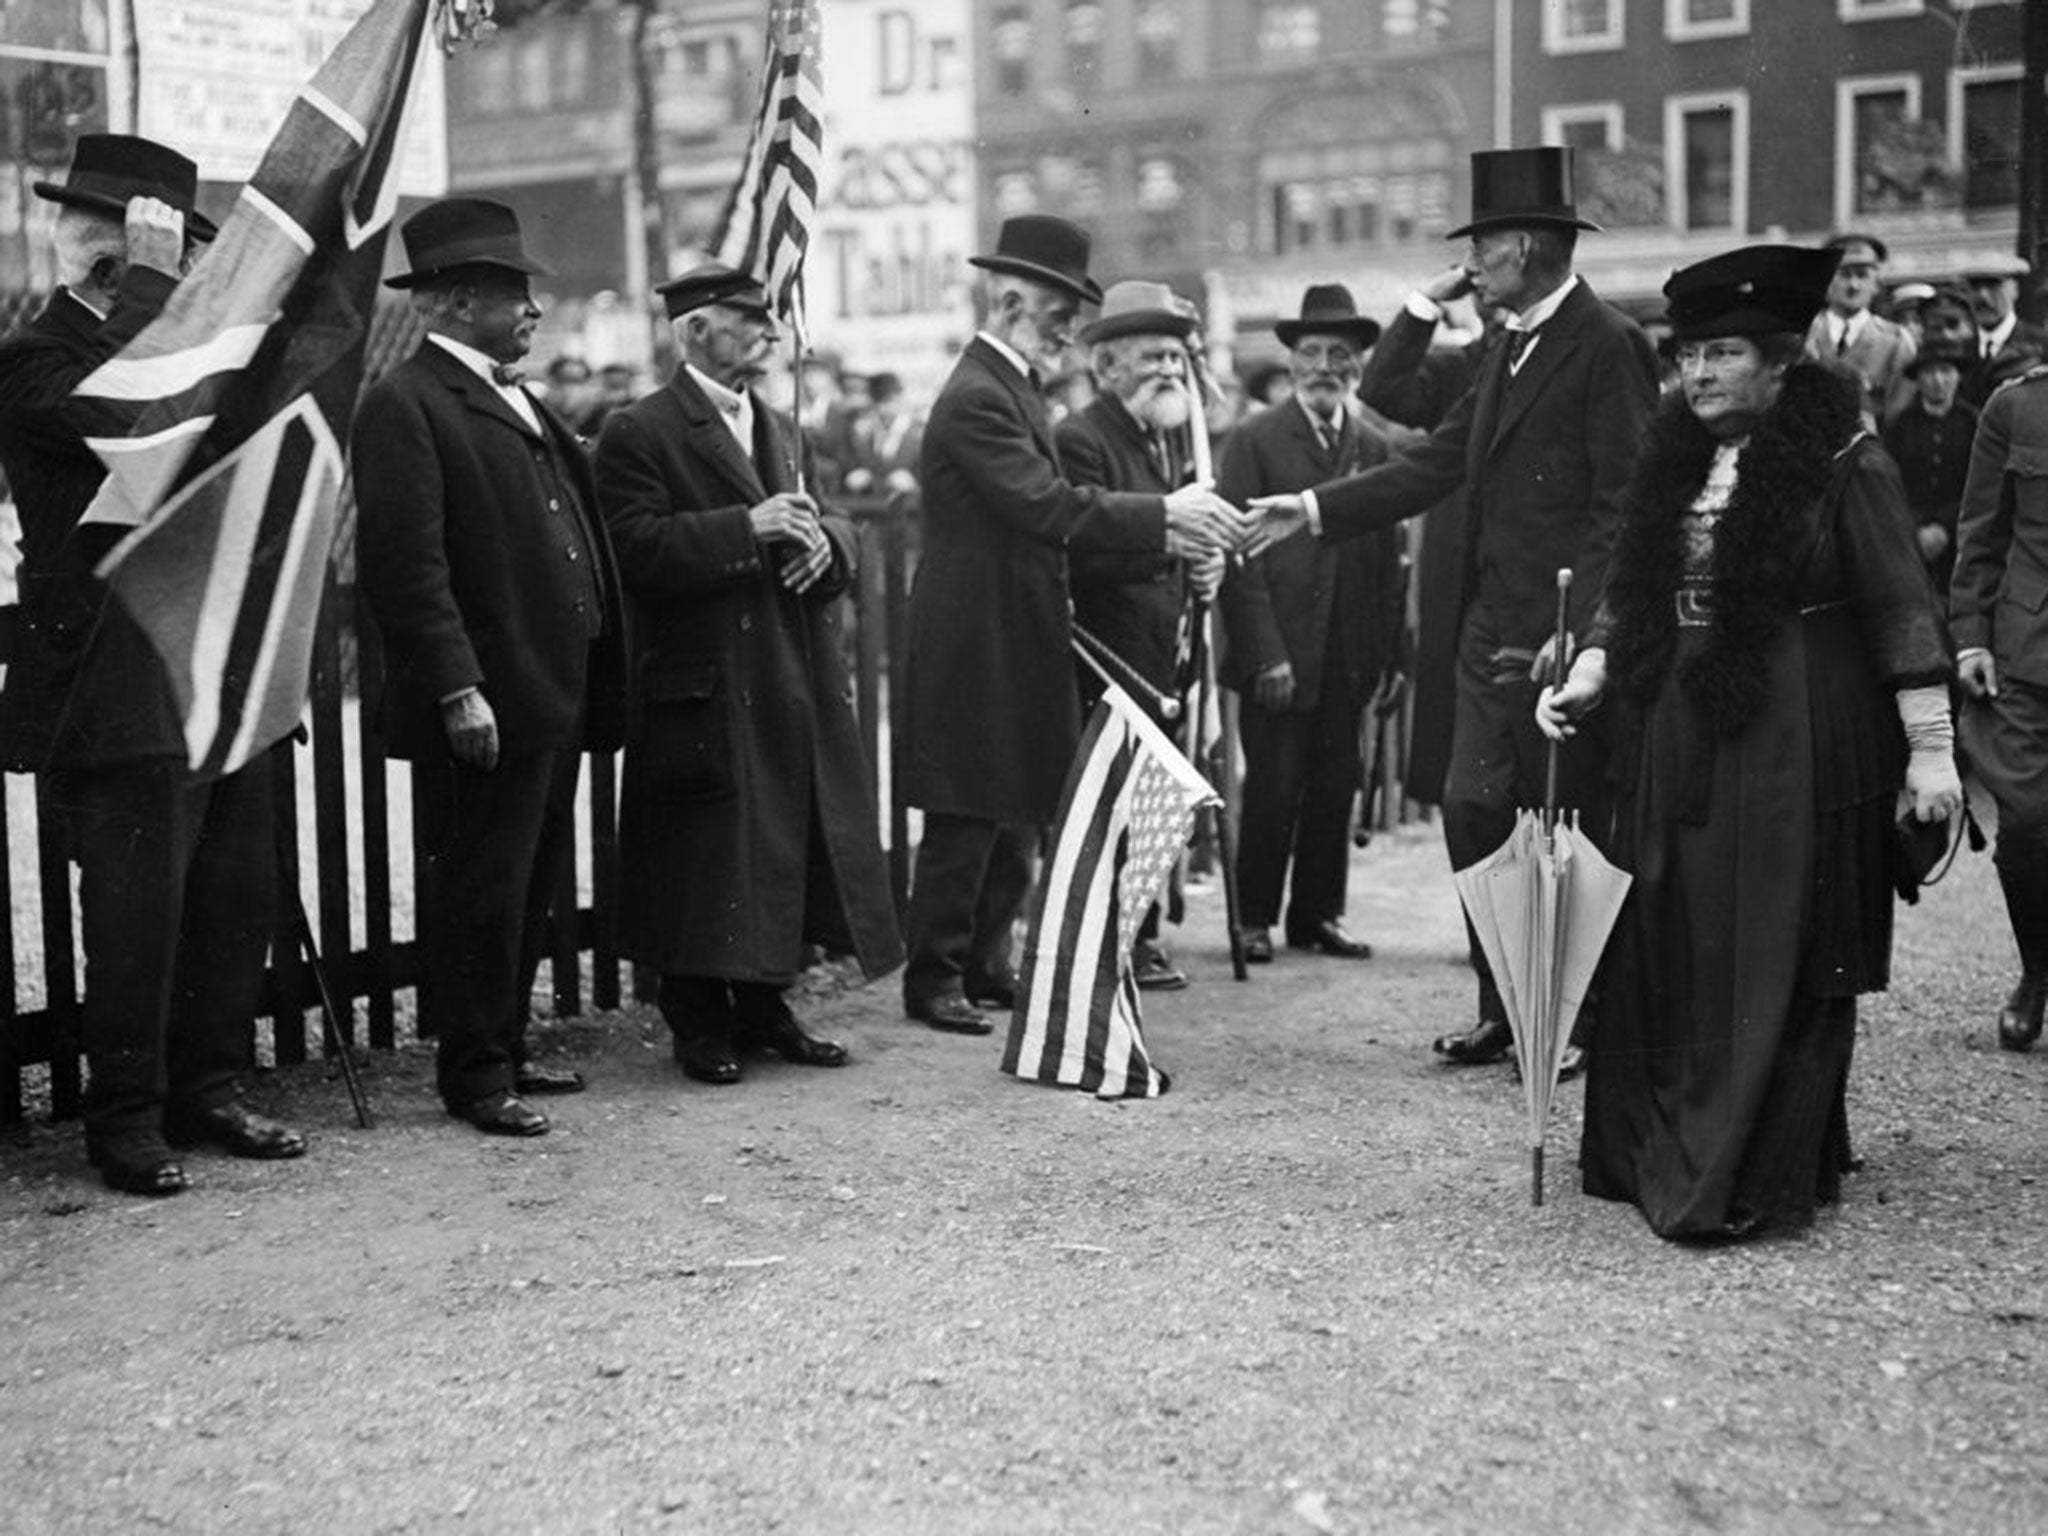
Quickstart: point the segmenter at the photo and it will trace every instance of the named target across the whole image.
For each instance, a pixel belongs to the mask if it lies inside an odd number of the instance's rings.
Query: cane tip
[[[1569,589],[1572,585],[1573,577],[1572,568],[1558,568],[1556,576],[1556,585],[1561,590]]]

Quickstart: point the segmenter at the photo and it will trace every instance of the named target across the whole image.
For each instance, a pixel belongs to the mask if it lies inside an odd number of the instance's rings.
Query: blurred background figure
[[[1956,523],[1978,420],[1976,410],[1958,398],[1962,372],[1973,359],[1964,349],[1946,343],[1931,345],[1907,365],[1906,376],[1916,393],[1903,412],[1883,430],[1883,441],[1897,463],[1916,528],[1916,538],[1938,595],[1946,596],[1953,566]]]
[[[1887,316],[1912,335],[1917,347],[1923,340],[1921,310],[1926,301],[1935,297],[1936,289],[1931,283],[1916,281],[1900,283],[1891,289],[1882,302],[1882,307]]]
[[[1962,379],[1962,398],[1980,409],[1997,385],[2020,375],[2048,356],[2048,329],[2020,318],[2016,311],[2019,282],[2032,269],[2024,259],[2014,256],[1984,261],[1961,273],[1978,335],[1978,362]]]
[[[852,422],[850,430],[850,464],[844,478],[844,490],[855,495],[909,496],[917,492],[916,468],[922,447],[922,424],[907,401],[899,375],[885,371],[870,376],[866,382],[868,409]]]
[[[544,396],[562,417],[573,424],[580,422],[596,401],[598,394],[594,371],[585,359],[573,354],[561,354],[552,359],[547,366],[541,385]]]
[[[593,385],[585,385],[584,397],[587,402],[581,418],[572,418],[580,435],[595,441],[609,415],[629,405],[641,394],[640,371],[633,363],[614,361],[600,366]]]
[[[1253,416],[1291,397],[1293,390],[1292,370],[1286,361],[1267,363],[1253,368],[1244,375],[1245,417]]]
[[[1861,382],[1865,427],[1873,431],[1896,416],[1911,401],[1913,390],[1903,373],[1916,351],[1916,342],[1904,328],[1873,311],[1888,250],[1882,239],[1862,233],[1840,233],[1829,239],[1822,248],[1840,251],[1840,264],[1828,289],[1825,309],[1813,320],[1806,337],[1807,355],[1831,362],[1854,373]]]

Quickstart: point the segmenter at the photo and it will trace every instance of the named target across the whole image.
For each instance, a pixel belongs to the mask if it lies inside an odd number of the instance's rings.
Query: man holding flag
[[[240,1102],[240,1077],[249,1064],[276,891],[269,756],[259,752],[233,771],[207,778],[189,770],[184,716],[162,658],[98,572],[124,528],[83,518],[107,473],[80,426],[73,391],[159,316],[212,225],[195,207],[197,169],[185,156],[141,137],[83,135],[63,184],[37,183],[37,195],[61,205],[53,233],[61,285],[40,314],[0,348],[0,457],[19,502],[23,523],[22,640],[0,708],[0,747],[7,768],[41,774],[45,809],[59,817],[80,872],[80,907],[86,965],[83,1041],[90,1077],[84,1108],[88,1153],[110,1188],[162,1197],[189,1187],[169,1141],[212,1141],[238,1157],[289,1158],[305,1152],[304,1138]]]

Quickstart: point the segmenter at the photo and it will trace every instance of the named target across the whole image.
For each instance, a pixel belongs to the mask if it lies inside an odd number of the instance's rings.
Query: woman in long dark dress
[[[1666,286],[1683,384],[1661,411],[1637,472],[1598,615],[1563,687],[1543,693],[1537,721],[1555,737],[1611,691],[1624,709],[1615,855],[1635,880],[1607,954],[1601,1029],[1591,1056],[1580,1167],[1588,1194],[1636,1202],[1660,1236],[1710,1240],[1805,1224],[1837,1195],[1849,1154],[1844,1099],[1860,994],[1887,985],[1893,898],[1894,820],[1904,795],[1921,821],[1949,816],[1959,799],[1948,711],[1949,652],[1894,464],[1861,426],[1853,379],[1802,358],[1800,337],[1823,301],[1838,253],[1779,246],[1736,250],[1676,273]]]

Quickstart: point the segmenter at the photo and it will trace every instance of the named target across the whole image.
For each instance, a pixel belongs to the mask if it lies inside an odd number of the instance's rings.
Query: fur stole
[[[1680,686],[1725,737],[1739,735],[1767,701],[1767,649],[1799,605],[1799,584],[1813,547],[1817,523],[1809,514],[1835,475],[1838,457],[1860,430],[1859,401],[1852,381],[1830,369],[1802,361],[1788,370],[1779,399],[1754,429],[1739,458],[1736,485],[1714,531],[1711,565],[1712,622],[1706,645],[1680,667]],[[1661,406],[1630,486],[1608,578],[1609,652],[1621,697],[1644,705],[1654,699],[1672,660],[1677,641],[1674,596],[1684,578],[1684,517],[1703,487],[1717,444],[1676,394]]]

